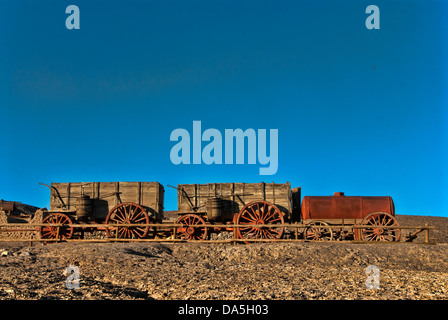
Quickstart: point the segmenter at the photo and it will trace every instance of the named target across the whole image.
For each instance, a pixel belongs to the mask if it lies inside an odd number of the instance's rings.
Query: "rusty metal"
[[[345,219],[360,220],[364,219],[367,215],[373,212],[385,212],[393,216],[395,213],[393,201],[391,197],[354,196],[345,196],[343,192],[337,192],[332,196],[306,196],[303,198],[301,211],[303,220],[311,219],[328,220],[340,220]]]

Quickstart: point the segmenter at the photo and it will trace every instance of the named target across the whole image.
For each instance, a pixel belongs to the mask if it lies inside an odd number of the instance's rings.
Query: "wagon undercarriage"
[[[247,243],[251,242],[300,241],[330,241],[379,242],[400,242],[402,229],[415,229],[419,232],[428,231],[425,241],[429,242],[429,231],[432,227],[399,226],[396,218],[386,213],[374,213],[366,218],[359,224],[331,224],[327,222],[318,220],[304,221],[300,223],[285,223],[275,207],[265,202],[248,204],[240,213],[236,215],[234,221],[229,223],[208,223],[205,218],[197,214],[184,214],[176,222],[155,223],[150,221],[139,206],[127,203],[112,210],[108,220],[102,224],[91,224],[73,223],[69,217],[62,213],[52,213],[45,218],[39,229],[40,239],[52,241],[81,240],[93,241],[94,239],[106,241],[145,241],[220,242],[240,242]],[[409,235],[405,241],[413,241],[416,237],[415,231],[413,236]],[[96,233],[96,236],[84,237],[88,233]],[[218,235],[227,234],[225,240]]]

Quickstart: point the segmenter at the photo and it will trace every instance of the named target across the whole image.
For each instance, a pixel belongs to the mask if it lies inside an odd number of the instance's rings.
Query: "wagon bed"
[[[76,212],[78,204],[76,200],[83,195],[90,197],[92,214],[90,218],[94,220],[104,220],[112,208],[121,203],[131,202],[143,206],[154,219],[158,221],[163,221],[163,208],[164,188],[160,183],[156,182],[71,182],[67,183],[51,183],[51,187],[50,212]]]
[[[223,199],[223,210],[226,216],[231,218],[233,214],[237,213],[247,204],[254,201],[267,201],[277,206],[285,214],[290,215],[292,209],[291,198],[291,186],[289,182],[283,184],[275,183],[268,183],[263,182],[259,183],[219,183],[197,184],[180,184],[177,186],[178,192],[178,214],[201,212],[206,212],[207,200],[214,197],[219,197]]]

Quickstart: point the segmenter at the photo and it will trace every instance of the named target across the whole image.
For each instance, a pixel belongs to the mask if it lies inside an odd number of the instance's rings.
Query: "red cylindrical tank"
[[[302,201],[302,206],[301,210],[302,214],[302,219],[306,220],[309,219],[329,220],[338,219],[362,219],[372,212],[386,212],[395,215],[395,211],[392,198],[388,196],[345,196],[343,192],[337,192],[332,196],[305,196]]]

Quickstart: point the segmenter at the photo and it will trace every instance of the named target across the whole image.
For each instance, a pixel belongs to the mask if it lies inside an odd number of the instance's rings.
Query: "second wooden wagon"
[[[292,189],[289,182],[283,184],[263,182],[259,183],[219,183],[197,184],[179,184],[176,189],[178,190],[178,212],[179,216],[177,223],[191,226],[177,229],[178,237],[189,240],[206,240],[210,232],[234,231],[236,238],[245,239],[280,239],[285,231],[283,226],[272,226],[276,224],[281,225],[294,219],[293,214],[293,198],[300,199],[300,188]],[[204,224],[230,224],[247,225],[247,227],[229,228],[217,227],[213,228],[207,227],[196,227]],[[272,225],[269,227],[254,227],[254,225]]]

